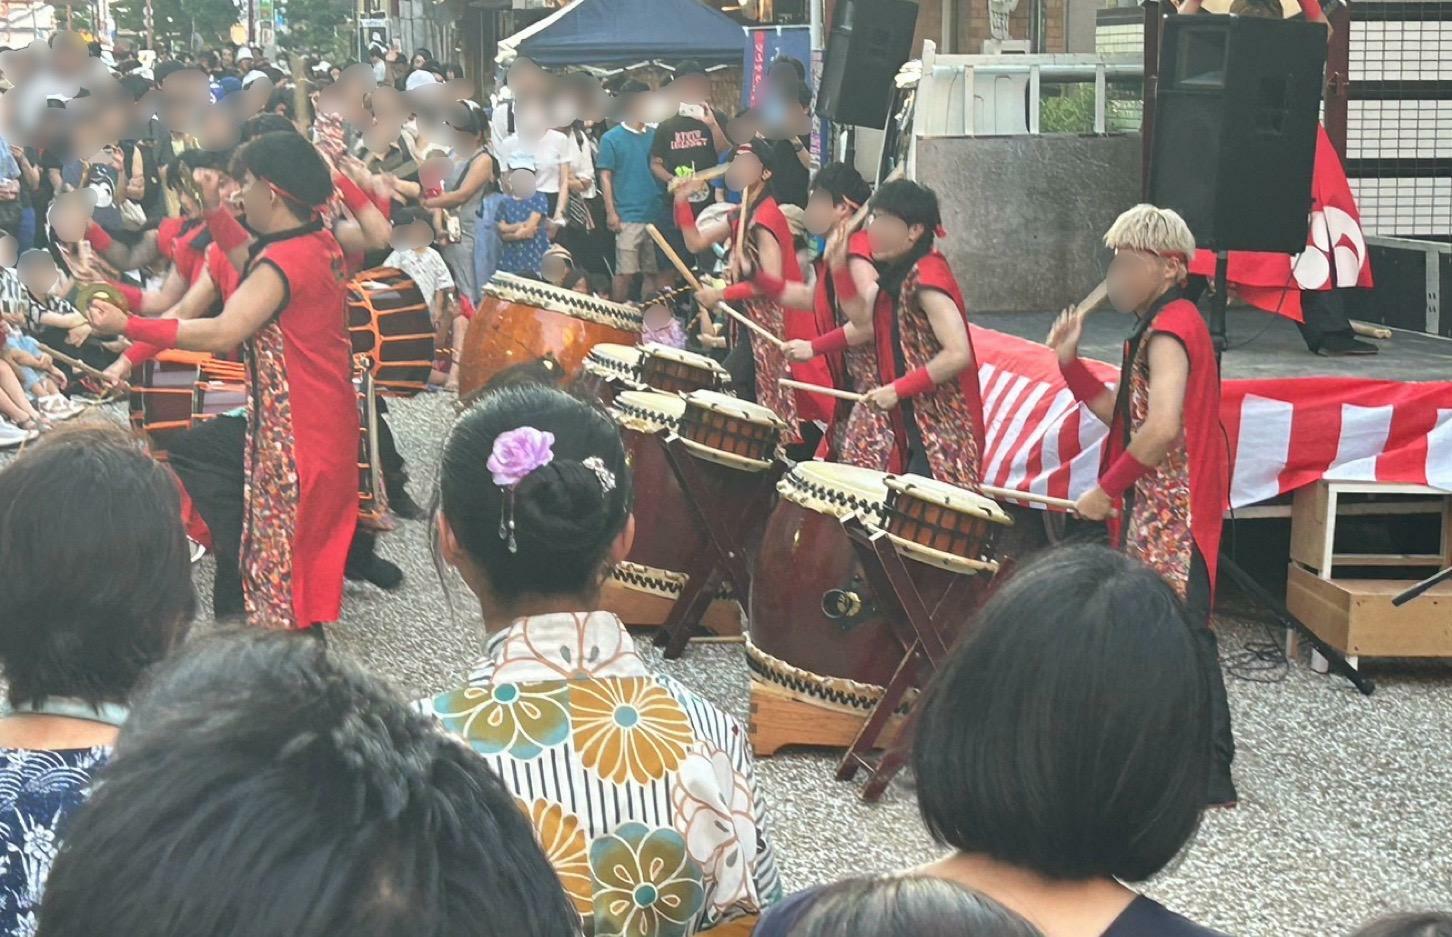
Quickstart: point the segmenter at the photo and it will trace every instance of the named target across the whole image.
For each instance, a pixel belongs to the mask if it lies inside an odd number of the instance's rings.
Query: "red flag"
[[[1342,164],[1323,127],[1319,124],[1312,184],[1312,210],[1306,248],[1300,255],[1234,251],[1229,254],[1228,281],[1245,303],[1302,322],[1300,289],[1325,290],[1340,287],[1372,287],[1372,274],[1368,250],[1357,207]],[[1211,251],[1199,250],[1190,265],[1190,272],[1214,277],[1215,256]]]

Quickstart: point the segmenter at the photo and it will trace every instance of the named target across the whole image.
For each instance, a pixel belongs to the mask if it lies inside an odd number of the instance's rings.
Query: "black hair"
[[[1206,798],[1211,761],[1209,686],[1194,633],[1179,598],[1154,571],[1106,547],[1085,545],[1057,549],[1020,568],[978,612],[925,695],[913,757],[919,808],[936,841],[1057,879],[1082,880],[1108,876],[1132,883],[1146,880],[1164,868],[1195,834]]]
[[[1415,912],[1392,915],[1375,920],[1357,930],[1351,937],[1452,937],[1452,913],[1442,912]]]
[[[747,149],[761,161],[765,171],[771,172],[774,168],[774,156],[772,143],[760,137],[752,137],[751,139],[739,145],[738,149],[743,148]]]
[[[143,671],[163,658],[184,638],[196,610],[187,540],[180,519],[180,501],[175,480],[122,429],[89,423],[59,430],[0,470],[0,593],[5,596],[5,613],[0,618],[0,656],[11,702],[40,702],[50,696],[75,697],[92,704],[126,702]]]
[[[805,64],[799,59],[784,54],[780,54],[770,62],[769,73],[773,73],[790,69],[798,83],[806,83],[806,71]]]
[[[381,681],[317,641],[289,633],[255,633],[199,639],[156,672],[121,731],[105,780],[73,820],[48,880],[38,933],[48,937],[252,937],[390,937],[397,934],[550,937],[578,933],[578,919],[516,799],[484,760],[414,711]]]
[[[804,109],[810,109],[813,100],[813,96],[810,86],[804,81],[799,81],[795,83],[794,93],[797,103]]]
[[[931,244],[941,220],[938,198],[932,189],[907,179],[897,179],[885,183],[877,189],[871,200],[873,210],[887,213],[900,219],[908,225],[922,224],[925,229],[923,240]]]
[[[396,206],[391,209],[390,218],[391,223],[394,228],[417,223],[425,224],[432,234],[434,231],[432,213],[428,210],[415,206]]]
[[[628,79],[621,84],[616,92],[617,96],[623,97],[629,95],[634,95],[650,92],[650,87],[646,83],[637,79]]]
[[[174,190],[185,190],[191,181],[191,172],[196,169],[213,169],[228,173],[234,150],[208,150],[199,148],[184,150],[178,154],[168,163],[167,181],[168,187]]]
[[[272,183],[285,194],[283,198],[292,213],[305,220],[312,209],[324,204],[333,196],[334,188],[331,173],[328,166],[311,143],[295,132],[265,132],[240,147],[234,160],[233,175],[241,179],[243,170]]]
[[[449,107],[444,121],[450,127],[456,131],[478,137],[486,134],[487,126],[482,109],[477,103],[470,101],[458,101]]]
[[[561,288],[574,291],[580,284],[583,281],[589,289],[593,292],[590,273],[584,269],[570,266],[561,284]]]
[[[153,83],[142,76],[134,74],[125,74],[119,79],[119,83],[126,93],[132,98],[133,102],[142,100],[154,87]]]
[[[840,205],[844,200],[849,200],[858,206],[866,205],[871,195],[871,188],[854,166],[843,162],[830,162],[820,168],[811,181],[811,190],[825,192],[830,196],[834,205]]]
[[[440,507],[459,543],[488,578],[491,591],[505,601],[524,595],[578,595],[594,592],[602,578],[610,546],[625,526],[631,507],[632,480],[617,427],[604,411],[566,393],[540,384],[523,384],[488,391],[457,420],[445,443],[440,470]],[[526,426],[554,434],[553,461],[526,476],[511,492],[496,485],[486,464],[501,433]],[[501,537],[501,518],[511,500],[516,551],[509,550],[508,536]],[[583,460],[596,456],[615,479],[610,491]]]
[[[239,140],[244,143],[254,138],[270,133],[297,133],[295,125],[287,117],[274,113],[261,113],[250,118],[241,124]],[[286,92],[274,92],[274,98],[281,96],[284,102],[290,104]]]
[[[1039,931],[1021,917],[989,897],[946,879],[924,876],[846,879],[828,886],[813,896],[809,904],[788,923],[788,937],[837,937],[855,935],[878,937],[1043,937]]]

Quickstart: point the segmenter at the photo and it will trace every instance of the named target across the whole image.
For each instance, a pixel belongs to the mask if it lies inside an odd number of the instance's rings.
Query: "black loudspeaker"
[[[1317,127],[1327,43],[1326,26],[1313,23],[1219,15],[1170,16],[1165,23],[1152,135],[1150,195],[1153,204],[1177,210],[1189,224],[1199,246],[1214,250],[1242,250],[1299,253],[1306,245]]]
[[[837,0],[825,55],[816,112],[834,122],[881,129],[885,128],[893,94],[895,75],[910,57],[919,5],[911,0]]]

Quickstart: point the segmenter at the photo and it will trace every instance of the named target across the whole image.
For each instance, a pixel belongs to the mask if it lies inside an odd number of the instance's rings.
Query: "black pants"
[[[1304,290],[1300,292],[1304,322],[1298,324],[1307,347],[1313,352],[1319,350],[1327,338],[1334,335],[1349,337],[1353,335],[1351,323],[1345,312],[1345,302],[1346,290],[1342,289],[1326,290]]]
[[[1211,721],[1213,760],[1207,802],[1216,805],[1235,802],[1236,794],[1231,775],[1231,765],[1236,754],[1227,694],[1218,655],[1218,641],[1211,623],[1212,587],[1205,562],[1199,551],[1194,549],[1186,595],[1186,605],[1199,647],[1201,662],[1211,694]]]
[[[388,412],[387,399],[380,396],[377,400],[377,411],[376,432],[378,441],[379,459],[386,492],[391,501],[401,496],[409,479],[405,462],[397,446],[396,441],[386,418]]]

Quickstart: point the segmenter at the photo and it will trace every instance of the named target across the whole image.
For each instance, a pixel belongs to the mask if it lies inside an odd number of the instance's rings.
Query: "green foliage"
[[[193,30],[209,45],[225,40],[233,23],[245,20],[245,8],[240,9],[232,0],[185,0],[152,0],[154,30],[158,40],[169,39],[174,43],[185,45],[189,43]],[[145,0],[115,0],[110,7],[120,30],[145,35],[144,17]]]
[[[279,0],[288,26],[286,46],[300,50],[316,50],[335,63],[357,58],[352,30],[348,28],[353,7],[347,0]]]
[[[1044,133],[1089,133],[1093,131],[1094,115],[1094,88],[1092,84],[1079,83],[1071,85],[1047,85],[1040,112],[1040,130]]]

